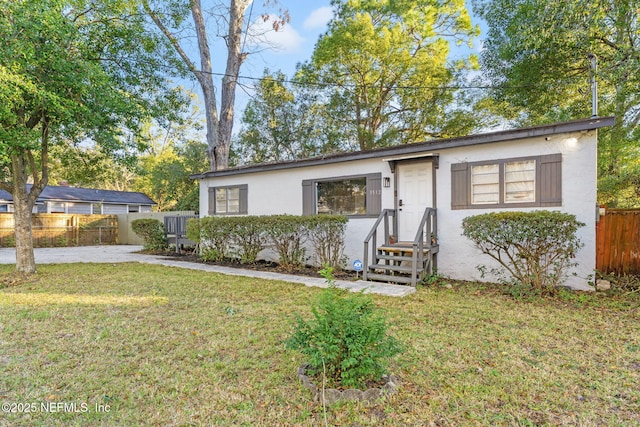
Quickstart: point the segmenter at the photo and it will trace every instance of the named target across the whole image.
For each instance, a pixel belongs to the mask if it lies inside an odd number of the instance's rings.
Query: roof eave
[[[342,153],[297,160],[243,166],[191,175],[191,179],[200,179],[250,173],[305,167],[388,156],[393,155],[407,155],[415,153],[468,146],[545,136],[557,134],[591,130],[614,125],[615,117],[609,116],[607,117],[594,117],[571,121],[531,127],[514,129],[441,140],[437,140],[370,150],[352,153]]]

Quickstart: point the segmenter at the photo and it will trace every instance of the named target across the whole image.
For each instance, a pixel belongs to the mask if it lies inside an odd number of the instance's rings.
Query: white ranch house
[[[369,280],[384,280],[386,275],[397,275],[395,282],[415,283],[415,279],[400,278],[401,273],[411,273],[411,259],[415,270],[429,270],[437,264],[437,273],[456,279],[481,280],[477,265],[495,266],[490,258],[482,253],[462,235],[461,222],[467,216],[494,211],[547,209],[571,213],[587,225],[577,232],[584,246],[576,255],[577,266],[566,284],[576,289],[588,289],[588,278],[595,270],[597,209],[596,196],[597,128],[614,125],[613,117],[594,117],[573,121],[351,153],[338,154],[301,160],[243,166],[224,170],[206,172],[196,176],[200,183],[200,215],[261,215],[284,214],[301,215],[336,213],[349,215],[345,253],[350,267],[355,259],[364,260]]]

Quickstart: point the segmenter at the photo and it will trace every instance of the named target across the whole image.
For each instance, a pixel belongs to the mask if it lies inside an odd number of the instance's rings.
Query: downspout
[[[592,53],[588,55],[588,57],[591,63],[591,78],[592,100],[592,117],[598,117],[598,103],[597,82],[596,78],[597,72],[597,56]]]

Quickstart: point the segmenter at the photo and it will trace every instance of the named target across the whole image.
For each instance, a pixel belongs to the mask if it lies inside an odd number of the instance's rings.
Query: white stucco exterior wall
[[[587,225],[578,230],[578,236],[585,245],[576,255],[575,261],[580,265],[572,271],[576,276],[570,275],[565,284],[577,289],[589,289],[588,280],[595,270],[596,241],[595,237],[597,169],[597,131],[585,132],[587,133],[558,134],[546,137],[466,147],[443,151],[440,158],[440,167],[437,173],[438,232],[440,248],[438,259],[439,273],[457,279],[482,280],[477,265],[498,266],[490,257],[481,253],[469,240],[462,235],[461,221],[468,216],[497,211],[515,210],[528,211],[539,209],[557,210],[575,215],[577,219]],[[541,208],[485,209],[473,209],[451,210],[451,164],[458,163],[542,155],[562,153],[562,206]],[[492,280],[491,276],[483,280]]]
[[[208,191],[209,187],[248,184],[247,203],[249,215],[272,215],[279,214],[302,215],[302,181],[309,179],[319,179],[363,175],[373,173],[381,173],[383,179],[388,176],[391,180],[391,186],[387,188],[382,187],[381,202],[383,208],[394,208],[394,178],[387,163],[377,158],[372,159],[329,164],[321,166],[304,167],[264,172],[250,173],[225,177],[209,178],[201,181],[200,190],[200,208],[201,216],[206,216],[208,212]],[[347,267],[351,266],[354,260],[362,258],[364,239],[377,218],[351,218],[347,225],[345,244],[345,255],[347,259]]]
[[[530,211],[536,209],[558,210],[572,214],[587,225],[578,231],[578,236],[585,245],[574,260],[579,264],[565,284],[578,289],[588,289],[588,279],[595,269],[595,240],[597,140],[597,130],[568,133],[453,148],[438,149],[439,167],[436,171],[436,202],[440,251],[438,255],[438,273],[455,279],[470,280],[482,280],[477,265],[496,266],[491,258],[481,253],[462,233],[461,224],[464,217],[493,211],[510,210]],[[562,153],[562,206],[542,208],[451,209],[451,165],[455,163],[505,159],[543,155]],[[381,173],[382,178],[390,177],[391,187],[382,187],[382,209],[393,209],[395,205],[394,196],[395,178],[387,162],[380,158],[352,160],[322,165],[296,167],[287,169],[240,173],[227,176],[205,178],[200,181],[200,211],[202,216],[206,216],[208,211],[208,187],[248,184],[248,211],[249,215],[302,214],[302,180]],[[355,218],[348,221],[345,253],[349,267],[354,259],[363,259],[363,242],[376,218]]]

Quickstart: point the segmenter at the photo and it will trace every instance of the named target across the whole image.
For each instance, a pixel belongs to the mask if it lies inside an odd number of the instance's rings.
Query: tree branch
[[[151,18],[156,25],[160,30],[167,38],[188,67],[198,78],[199,71],[183,49],[178,40],[175,36],[162,22],[157,14],[151,9],[149,5],[148,0],[142,0],[143,7],[147,13]]]

